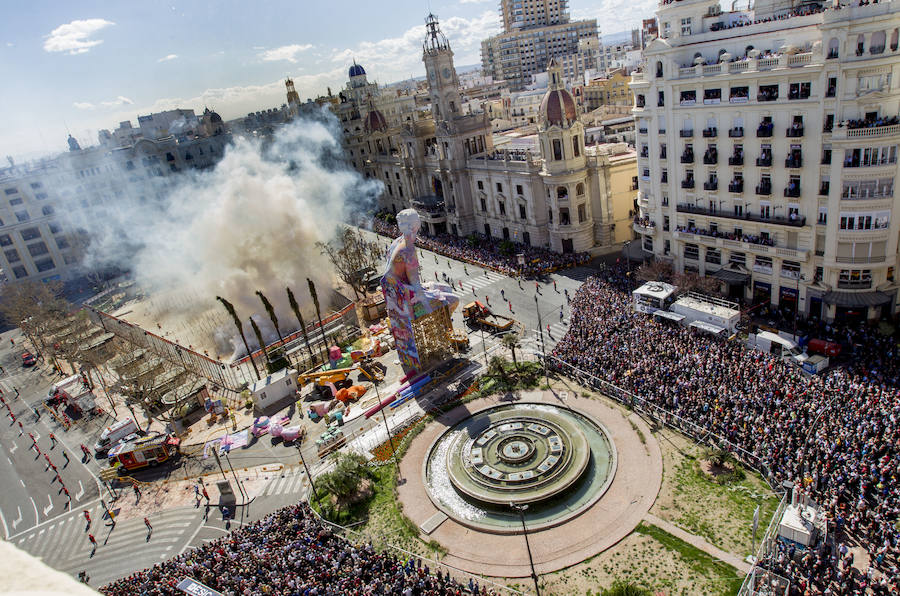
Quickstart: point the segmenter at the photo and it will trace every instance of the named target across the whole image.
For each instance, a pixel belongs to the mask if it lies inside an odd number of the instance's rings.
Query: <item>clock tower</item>
[[[436,15],[429,14],[426,20],[426,37],[423,47],[423,60],[425,64],[431,102],[433,119],[437,123],[445,123],[449,129],[453,130],[453,120],[461,115],[461,101],[459,93],[459,83],[453,62],[453,53],[446,38],[440,30]]]

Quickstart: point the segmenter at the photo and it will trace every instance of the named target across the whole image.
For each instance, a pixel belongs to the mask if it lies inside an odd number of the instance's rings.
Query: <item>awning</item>
[[[723,268],[711,274],[713,277],[729,284],[746,284],[750,279],[750,274],[727,268]]]
[[[704,321],[695,321],[690,323],[689,327],[693,328],[716,335],[721,335],[725,333],[726,329],[717,325],[712,324]]]
[[[665,319],[677,322],[681,322],[686,316],[680,314],[662,310],[657,310],[653,312],[653,316],[663,319]]]
[[[823,300],[826,304],[830,304],[842,307],[863,307],[878,306],[890,302],[891,296],[885,293],[877,291],[867,292],[848,292],[832,291],[824,294]]]

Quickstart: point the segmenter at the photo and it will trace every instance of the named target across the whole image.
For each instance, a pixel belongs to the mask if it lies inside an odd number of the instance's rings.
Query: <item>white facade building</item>
[[[642,236],[643,255],[672,261],[676,269],[716,276],[728,286],[731,297],[775,303],[785,309],[827,319],[867,319],[896,312],[898,288],[896,281],[900,212],[894,192],[900,131],[899,2],[884,2],[861,5],[805,4],[798,10],[785,1],[761,0],[750,11],[723,12],[717,0],[683,0],[660,3],[657,13],[661,37],[647,45],[643,73],[635,73],[632,84],[638,133],[640,222],[633,227]]]

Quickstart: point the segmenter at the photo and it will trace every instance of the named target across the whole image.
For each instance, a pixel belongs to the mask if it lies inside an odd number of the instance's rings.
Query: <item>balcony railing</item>
[[[644,148],[640,153],[640,157],[644,158],[648,158],[649,157],[649,153],[648,149]]]
[[[661,176],[661,183],[665,184],[668,182],[668,178],[666,173],[663,173]]]
[[[716,191],[718,188],[718,182],[716,181],[706,181],[708,182],[704,182],[703,186],[704,190],[711,191]]]
[[[713,165],[717,164],[717,152],[705,152],[703,159],[703,163],[707,165]]]
[[[682,180],[681,183],[681,188],[686,189],[693,189],[695,186],[695,180],[693,179],[688,179],[686,180]]]
[[[660,151],[659,159],[666,159],[667,157],[667,151],[664,149]]]
[[[680,158],[680,162],[684,164],[693,163],[695,158],[694,154],[691,152],[682,153],[682,154]]]
[[[733,193],[743,193],[743,181],[739,181],[737,182],[733,181],[729,183],[728,190]]]
[[[870,289],[872,286],[872,282],[871,278],[866,280],[851,281],[847,280],[843,281],[838,281],[837,286],[840,289]]]
[[[689,138],[693,137],[693,130],[686,130],[682,129],[681,131],[680,129],[680,137],[683,138]]]
[[[743,155],[734,155],[728,158],[728,164],[731,166],[741,166],[744,164],[744,160]]]
[[[847,138],[868,138],[886,136],[894,136],[900,134],[900,124],[856,128],[839,127],[833,131],[834,139]]]
[[[756,185],[756,194],[761,195],[772,195],[772,189],[771,185]]]
[[[881,263],[886,261],[886,256],[880,256],[854,257],[849,257],[835,256],[835,262],[839,263],[854,264]]]
[[[744,135],[744,131],[743,127],[734,127],[729,130],[728,136],[731,138],[742,138]]]
[[[784,197],[789,198],[797,198],[801,196],[801,190],[799,185],[793,188],[787,187],[784,190]]]
[[[759,167],[771,167],[772,163],[772,158],[770,154],[769,156],[757,158],[756,161],[756,165]]]
[[[764,217],[758,214],[745,212],[741,214],[736,214],[730,211],[710,209],[690,204],[678,204],[676,207],[677,212],[710,216],[734,220],[776,224],[792,227],[802,227],[806,225],[806,216],[801,216],[788,217],[776,216]]]
[[[804,136],[804,127],[800,126],[801,127],[791,127],[786,130],[786,136],[790,138],[798,138]]]
[[[773,136],[773,125],[769,124],[770,125],[762,125],[757,128],[757,137],[762,138],[767,138]]]
[[[702,136],[705,138],[713,138],[717,136],[717,127],[711,127],[704,129],[702,132]]]
[[[791,158],[793,157],[788,157],[785,161],[785,168],[802,168],[802,157]]]
[[[830,190],[830,184],[826,183],[823,183],[820,187],[818,193],[821,196],[826,196],[829,194]]]

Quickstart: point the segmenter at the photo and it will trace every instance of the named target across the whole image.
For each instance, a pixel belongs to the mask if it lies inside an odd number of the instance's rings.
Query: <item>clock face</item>
[[[450,69],[445,67],[442,72],[443,77],[446,79],[450,79],[451,77],[451,73]]]

